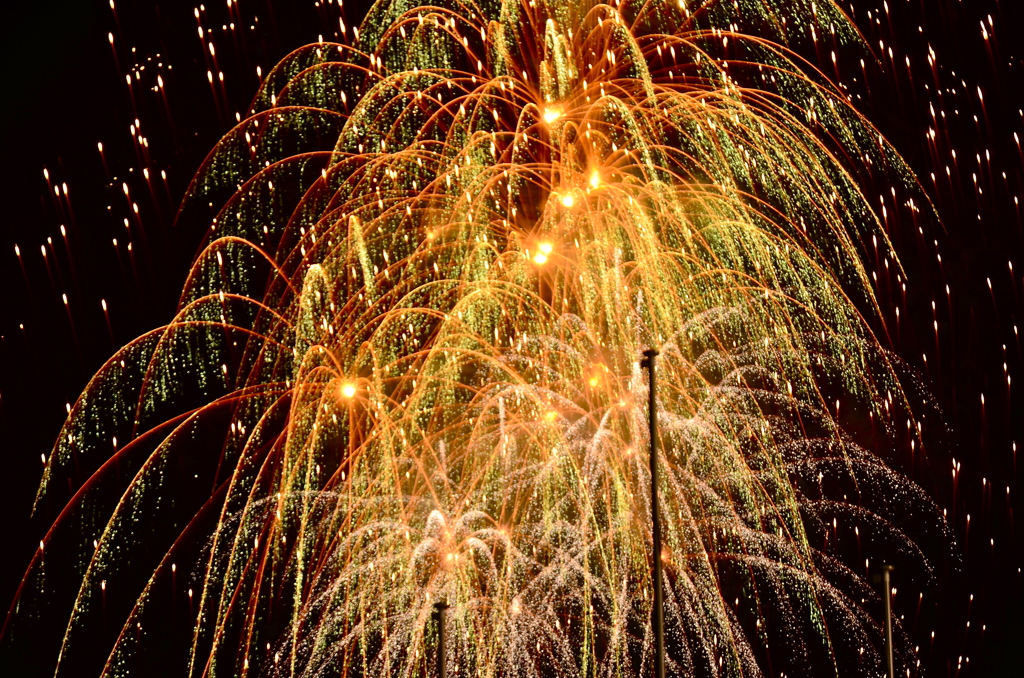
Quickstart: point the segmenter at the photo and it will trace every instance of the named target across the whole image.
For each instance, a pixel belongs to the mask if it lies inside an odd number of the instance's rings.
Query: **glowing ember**
[[[550,125],[557,120],[562,116],[562,112],[557,109],[550,109],[545,109],[543,114],[543,118],[546,123]]]

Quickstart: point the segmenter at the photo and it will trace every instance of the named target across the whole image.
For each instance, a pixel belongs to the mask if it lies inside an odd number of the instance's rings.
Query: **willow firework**
[[[64,675],[100,620],[119,628],[102,673],[127,676],[160,640],[145,630],[164,609],[162,586],[189,587],[188,640],[174,656],[176,675],[418,676],[434,672],[432,605],[448,602],[449,676],[639,676],[651,672],[651,550],[645,380],[637,362],[644,348],[660,350],[657,401],[663,503],[666,631],[669,675],[862,675],[881,666],[880,620],[862,556],[833,546],[851,524],[927,573],[930,560],[894,523],[912,513],[942,524],[929,499],[884,460],[921,451],[921,427],[907,404],[901,367],[875,335],[883,325],[864,258],[879,248],[896,267],[883,220],[865,194],[881,181],[915,195],[915,179],[839,88],[797,55],[797,45],[867,51],[849,20],[830,2],[766,0],[593,3],[537,0],[425,5],[379,0],[350,41],[312,44],[289,55],[268,75],[249,113],[214,149],[188,191],[185,212],[213,211],[208,243],[196,259],[173,322],[128,344],[97,374],[73,408],[46,467],[39,500],[78,477],[62,523],[76,525],[77,587],[55,672]],[[901,447],[876,456],[864,445],[864,431]],[[27,577],[28,590],[45,588],[42,549]],[[913,667],[909,640],[897,626],[897,665]],[[108,587],[132,603],[108,610]]]

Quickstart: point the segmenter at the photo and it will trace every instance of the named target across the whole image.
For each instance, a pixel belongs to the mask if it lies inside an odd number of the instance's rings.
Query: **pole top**
[[[449,606],[445,600],[441,600],[434,603],[434,608],[439,611],[449,609]]]
[[[651,348],[643,351],[644,358],[640,362],[641,367],[651,368],[654,363],[654,358],[660,353],[655,349]]]
[[[883,572],[891,572],[895,570],[894,566],[890,564],[884,564],[882,567]]]

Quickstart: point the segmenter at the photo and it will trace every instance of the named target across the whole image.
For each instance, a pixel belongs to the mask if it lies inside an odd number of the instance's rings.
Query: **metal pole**
[[[885,647],[887,666],[887,674],[888,678],[895,678],[892,625],[891,592],[891,586],[890,575],[894,568],[892,565],[885,564],[882,569],[883,571],[882,577],[883,581],[884,593],[885,629]]]
[[[651,500],[653,547],[654,606],[652,623],[655,643],[655,678],[665,678],[665,664],[662,568],[662,545],[658,490],[657,443],[655,385],[656,384],[655,357],[660,353],[654,349],[644,351],[645,358],[640,365],[647,367],[649,375],[648,417],[650,450]]]
[[[437,601],[434,606],[435,609],[434,616],[438,623],[437,667],[437,672],[438,678],[446,678],[446,656],[445,633],[445,611],[449,607],[445,601]]]

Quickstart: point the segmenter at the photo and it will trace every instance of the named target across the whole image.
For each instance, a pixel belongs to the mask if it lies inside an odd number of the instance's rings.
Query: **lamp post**
[[[439,601],[434,604],[435,610],[433,616],[438,624],[437,666],[437,671],[438,678],[446,678],[446,656],[445,633],[445,612],[449,606],[445,601]]]
[[[656,409],[655,388],[655,357],[660,353],[654,349],[644,350],[644,358],[640,364],[648,369],[649,381],[648,416],[650,451],[651,501],[653,548],[654,609],[652,615],[652,622],[655,645],[655,678],[665,678],[665,665],[662,570],[661,553],[662,549],[661,528],[659,511],[658,486]]]
[[[882,579],[884,591],[885,633],[885,647],[887,666],[887,674],[888,678],[895,678],[892,624],[891,593],[891,581],[890,577],[894,567],[891,565],[887,564],[882,567]]]

